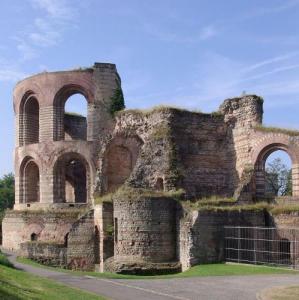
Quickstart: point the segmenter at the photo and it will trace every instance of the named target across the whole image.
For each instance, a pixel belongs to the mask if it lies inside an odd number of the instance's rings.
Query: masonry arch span
[[[104,180],[103,185],[103,193],[110,193],[116,191],[120,186],[124,184],[131,174],[137,161],[138,156],[143,142],[137,135],[127,137],[121,135],[114,137],[108,145],[104,154],[103,167]]]
[[[64,86],[59,90],[55,96],[53,104],[54,106],[54,117],[53,119],[54,137],[53,137],[55,141],[62,140],[87,140],[88,132],[89,131],[88,112],[90,105],[92,102],[92,95],[87,89],[82,86],[75,84],[70,84]],[[80,99],[81,104],[80,107],[85,106],[82,111],[66,111],[66,105],[69,100],[75,96]]]
[[[19,143],[21,146],[40,142],[39,141],[39,117],[40,119],[39,112],[39,102],[36,96],[33,91],[28,91],[23,97],[20,104],[19,115]]]
[[[91,188],[91,168],[89,164],[85,158],[80,154],[73,152],[69,152],[61,155],[57,160],[54,166],[54,182],[53,186],[54,202],[57,203],[86,203],[90,202]]]
[[[36,163],[32,157],[25,157],[20,167],[20,202],[23,203],[29,203],[40,202],[40,173],[38,164]]]
[[[271,143],[261,148],[256,158],[254,166],[254,190],[256,199],[264,199],[264,198],[277,196],[279,188],[276,191],[274,186],[271,187],[271,183],[269,180],[278,185],[280,180],[275,173],[271,174],[267,174],[266,163],[269,157],[277,152],[281,151],[285,153],[289,157],[291,162],[292,184],[292,196],[298,196],[299,182],[296,178],[298,171],[298,166],[296,153],[294,149],[287,144],[277,143]],[[274,182],[277,181],[277,183]]]

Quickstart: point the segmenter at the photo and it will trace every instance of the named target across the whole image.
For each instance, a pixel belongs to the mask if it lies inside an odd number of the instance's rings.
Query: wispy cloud
[[[56,45],[60,42],[65,31],[68,28],[73,24],[77,13],[70,0],[28,0],[29,2],[35,10],[38,16],[33,20],[32,24],[29,24],[27,29],[25,28],[22,33],[17,37],[18,43],[17,47],[22,57],[23,61],[30,60],[36,57],[39,50],[39,48],[51,47]]]

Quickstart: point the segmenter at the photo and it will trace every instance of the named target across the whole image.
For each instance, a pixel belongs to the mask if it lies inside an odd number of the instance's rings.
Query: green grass
[[[0,299],[10,300],[53,300],[51,299],[60,300],[102,300],[106,298],[104,298],[88,292],[84,292],[78,289],[68,287],[57,283],[51,280],[32,275],[28,273],[8,267],[0,265]]]
[[[8,260],[0,251],[0,299],[11,300],[53,300],[51,299],[60,300],[104,300],[105,298],[99,296],[91,293],[85,292],[75,288],[71,288],[51,280],[32,275],[23,271],[15,269],[13,265]]]
[[[175,274],[165,275],[154,275],[156,276],[148,275],[126,275],[110,273],[87,272],[73,271],[57,268],[44,266],[25,258],[18,258],[17,260],[22,263],[29,264],[33,266],[44,268],[48,268],[53,270],[70,273],[73,275],[88,275],[97,277],[101,278],[118,279],[160,279],[181,278],[196,277],[219,276],[246,275],[256,275],[279,274],[292,274],[299,275],[298,271],[291,270],[273,267],[261,266],[248,265],[242,264],[228,264],[224,263],[210,264],[197,265],[184,272]]]
[[[299,136],[299,131],[294,129],[289,129],[274,127],[259,125],[254,128],[258,131],[266,132],[279,133],[281,133],[286,134],[292,136]]]

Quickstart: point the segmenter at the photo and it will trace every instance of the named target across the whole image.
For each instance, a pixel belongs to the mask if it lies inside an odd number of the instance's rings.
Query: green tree
[[[266,166],[266,183],[268,188],[267,189],[268,191],[276,196],[282,196],[291,195],[292,191],[292,189],[291,170],[287,168],[287,167],[282,161],[280,158],[276,158]]]
[[[3,217],[5,209],[10,208],[12,208],[14,204],[14,176],[11,172],[10,174],[4,175],[0,180],[0,221],[2,215]]]

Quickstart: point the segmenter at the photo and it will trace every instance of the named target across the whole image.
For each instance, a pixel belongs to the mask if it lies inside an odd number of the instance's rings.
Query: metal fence
[[[225,226],[225,257],[226,261],[231,262],[272,265],[299,269],[299,229],[280,228],[280,229],[275,228],[253,227],[239,227]]]

